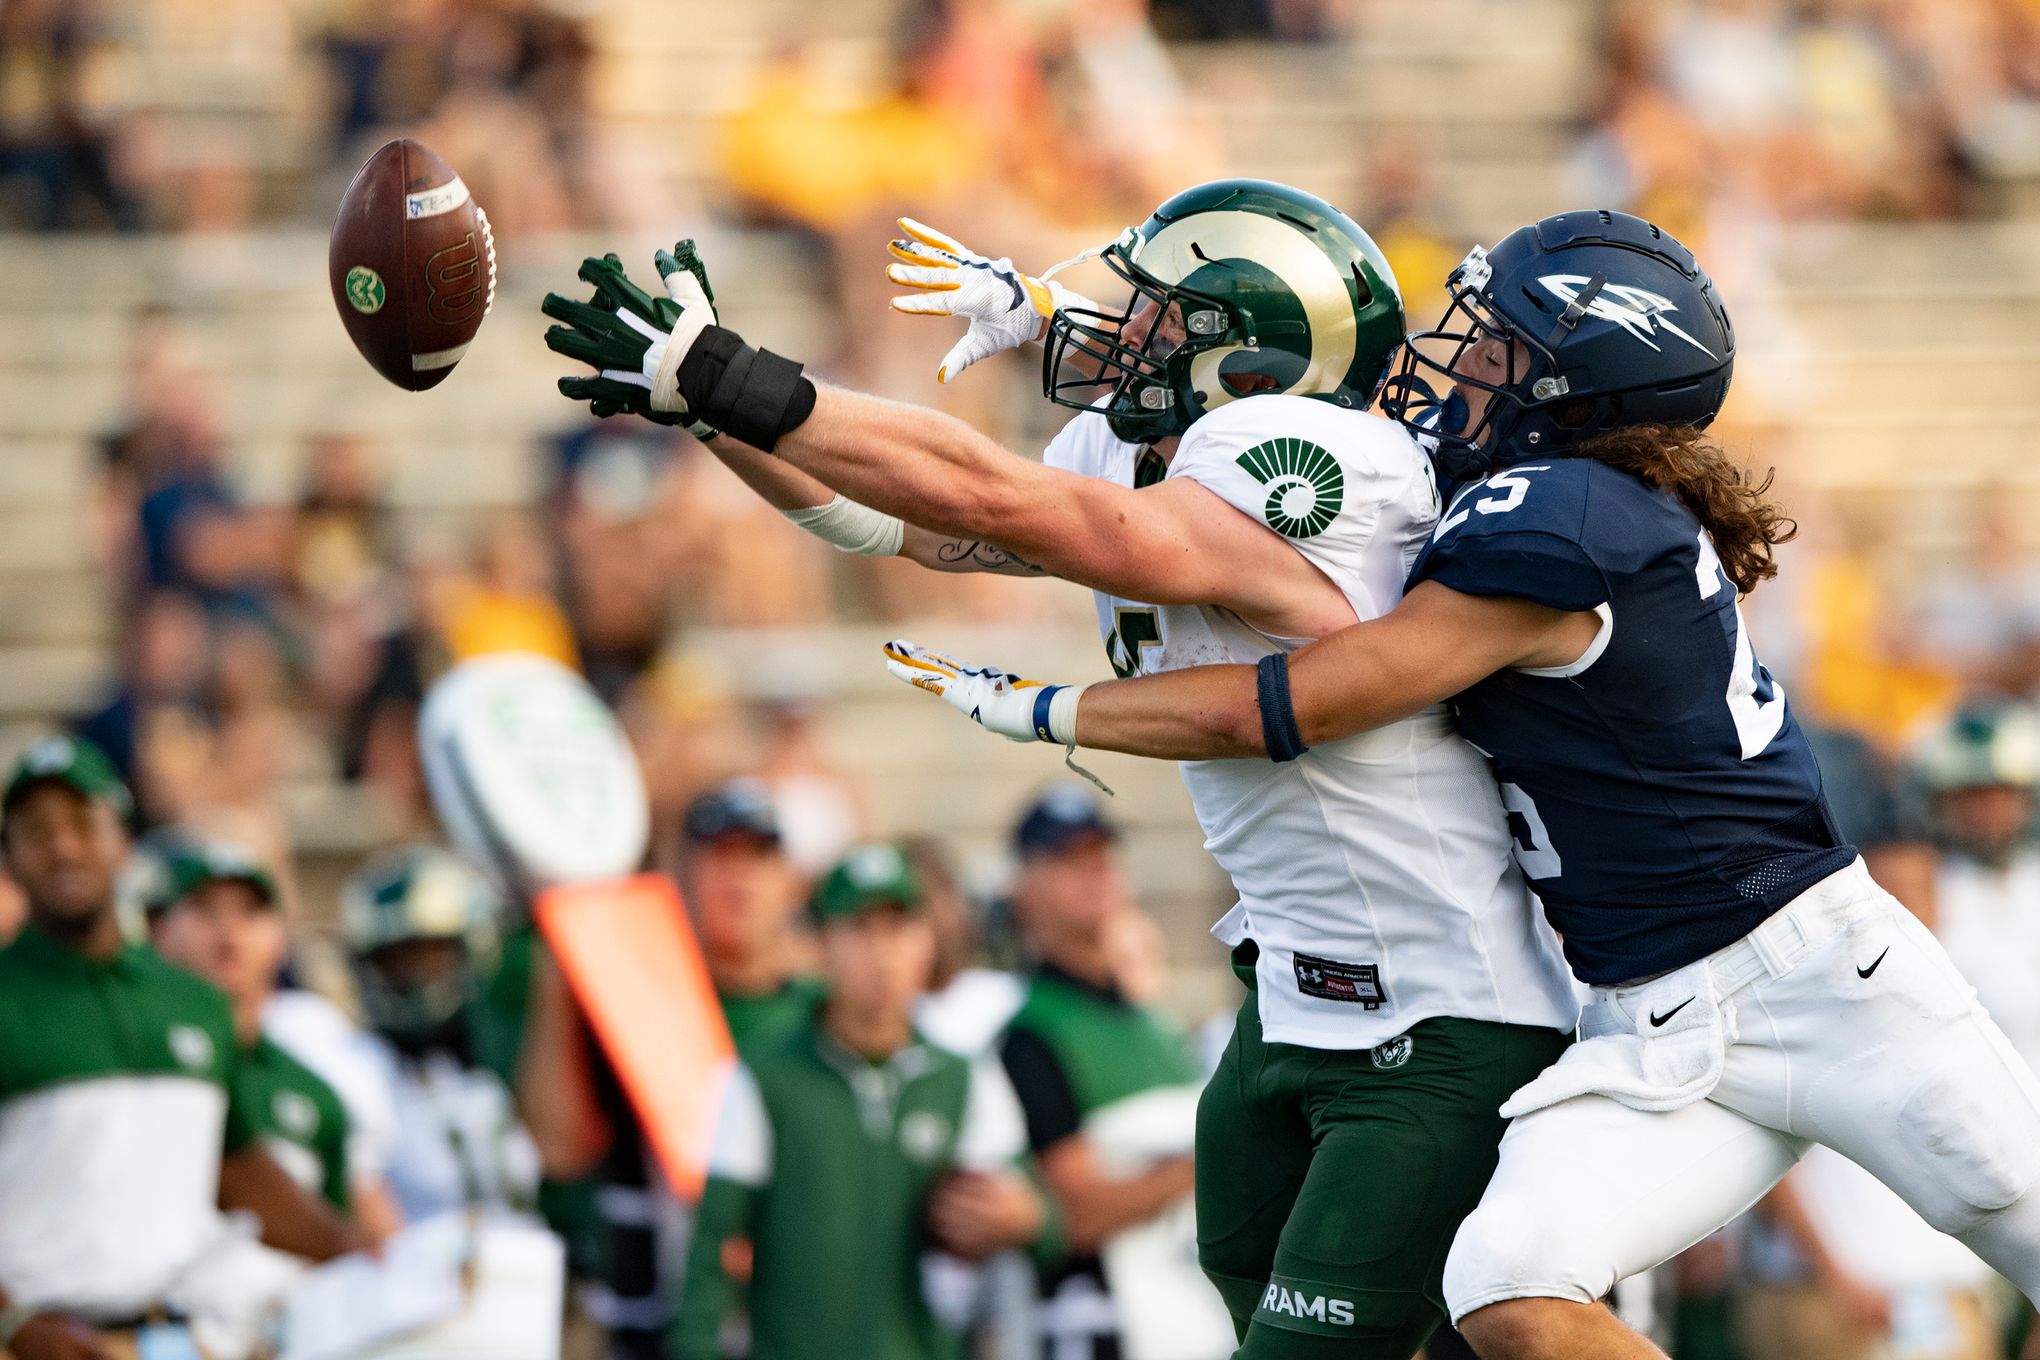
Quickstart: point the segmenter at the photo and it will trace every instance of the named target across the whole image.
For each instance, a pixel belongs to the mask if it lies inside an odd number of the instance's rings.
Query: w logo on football
[[[1324,447],[1303,439],[1284,437],[1257,444],[1236,459],[1239,466],[1269,489],[1263,512],[1270,527],[1287,537],[1295,539],[1310,538],[1324,531],[1336,517],[1343,505],[1344,477],[1338,462]]]
[[[428,258],[425,271],[428,292],[426,306],[427,315],[434,322],[449,325],[461,323],[477,308],[483,296],[484,284],[481,255],[473,232],[469,232],[459,241],[436,252]]]

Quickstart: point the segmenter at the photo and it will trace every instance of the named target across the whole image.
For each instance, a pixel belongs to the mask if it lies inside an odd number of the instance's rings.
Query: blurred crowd
[[[711,15],[671,14],[671,31],[648,34],[649,13],[530,0],[229,0],[13,0],[0,14],[0,216],[40,229],[238,226],[319,216],[333,179],[395,128],[421,136],[462,170],[507,237],[565,227],[668,221],[687,206],[657,192],[684,153],[641,140],[632,120],[672,116],[711,132],[707,169],[721,209],[822,234],[900,200],[1069,223],[1122,215],[1224,152],[1227,131],[1177,73],[1166,43],[1248,40],[1366,47],[1370,34],[1423,31],[1384,0],[1034,0],[902,0],[865,6],[879,49],[846,68],[802,24],[788,22],[773,46],[678,93],[634,58],[685,65],[735,27]],[[1684,228],[1713,207],[1802,217],[1951,217],[1992,211],[1987,182],[1998,162],[2030,155],[2040,83],[2040,10],[2021,0],[1576,0],[1588,33],[1598,44],[1573,170],[1580,195]],[[1491,16],[1476,5],[1440,9],[1436,22],[1479,30]]]
[[[52,736],[28,748],[7,773],[0,813],[8,889],[0,904],[0,1054],[53,1024],[71,1037],[57,1055],[0,1057],[0,1306],[26,1310],[8,1323],[13,1360],[126,1360],[152,1329],[186,1327],[213,1360],[263,1355],[300,1264],[375,1245],[448,1214],[545,1225],[561,1242],[572,1289],[561,1325],[569,1357],[886,1356],[1118,1355],[1120,1309],[1179,1295],[1192,1262],[1190,1129],[1129,1131],[1124,1112],[1163,1099],[1187,1113],[1213,1054],[1153,1005],[1163,980],[1159,932],[1136,903],[1113,824],[1081,785],[1051,785],[1011,828],[1009,880],[993,901],[967,897],[941,844],[859,842],[817,874],[796,865],[774,796],[755,778],[725,781],[693,798],[663,852],[741,1063],[723,1096],[704,1189],[683,1197],[669,1187],[628,1090],[508,877],[422,840],[371,854],[341,883],[335,904],[344,975],[325,993],[306,986],[307,933],[269,861],[192,825],[157,825],[135,840],[136,805],[106,755],[83,737]],[[1129,1231],[1171,1250],[1139,1267],[1103,1261]],[[1194,1334],[1185,1360],[1231,1349],[1221,1312],[1215,1332]]]
[[[1619,204],[1688,238],[1713,214],[1797,219],[1962,217],[1997,210],[1985,185],[2006,144],[2028,145],[2032,102],[2040,92],[2040,9],[2021,0],[1700,0],[1690,4],[1618,4],[1612,8],[1592,129],[1577,150],[1573,170],[1575,198]]]

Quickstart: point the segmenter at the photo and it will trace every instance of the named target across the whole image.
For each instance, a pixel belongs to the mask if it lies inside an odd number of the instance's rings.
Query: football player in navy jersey
[[[1407,345],[1385,403],[1428,439],[1453,496],[1394,611],[1257,666],[1211,666],[1085,687],[1075,705],[999,669],[948,664],[951,680],[927,687],[1001,735],[1186,760],[1249,756],[1311,761],[1311,747],[1451,701],[1467,737],[1494,760],[1521,860],[1591,997],[1575,1046],[1502,1108],[1513,1117],[1492,1182],[1454,1242],[1444,1280],[1452,1315],[1485,1358],[1657,1356],[1599,1303],[1618,1280],[1668,1259],[1749,1207],[1817,1140],[1857,1161],[2036,1299],[2040,1297],[2040,1088],[1930,933],[1872,880],[1829,816],[1817,764],[1780,686],[1754,656],[1737,600],[1775,572],[1772,551],[1794,528],[1757,482],[1702,435],[1727,396],[1734,334],[1712,282],[1683,245],[1627,214],[1575,211],[1520,229],[1455,270],[1446,319]]]

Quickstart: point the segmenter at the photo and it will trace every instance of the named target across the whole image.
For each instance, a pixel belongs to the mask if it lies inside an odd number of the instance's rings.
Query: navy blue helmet
[[[1383,410],[1437,443],[1436,460],[1447,477],[1460,480],[1533,457],[1553,456],[1616,428],[1652,423],[1705,428],[1725,401],[1733,368],[1734,338],[1728,315],[1711,280],[1686,248],[1664,231],[1635,216],[1603,210],[1564,213],[1518,229],[1489,251],[1476,247],[1447,279],[1451,303],[1437,328],[1411,335],[1382,396]],[[1469,352],[1490,338],[1501,343],[1485,352],[1493,367],[1467,363]],[[1483,390],[1490,398],[1474,420],[1465,392]]]

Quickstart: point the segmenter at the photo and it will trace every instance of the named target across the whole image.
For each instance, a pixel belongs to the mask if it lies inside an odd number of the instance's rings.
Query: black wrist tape
[[[1303,740],[1294,712],[1290,690],[1287,653],[1276,652],[1262,658],[1257,667],[1258,703],[1267,755],[1273,762],[1293,761],[1309,749]]]
[[[813,411],[816,398],[814,384],[803,376],[801,364],[772,353],[748,346],[733,330],[709,325],[698,336],[679,366],[677,385],[691,415],[737,440],[771,453],[778,439],[803,423]]]

